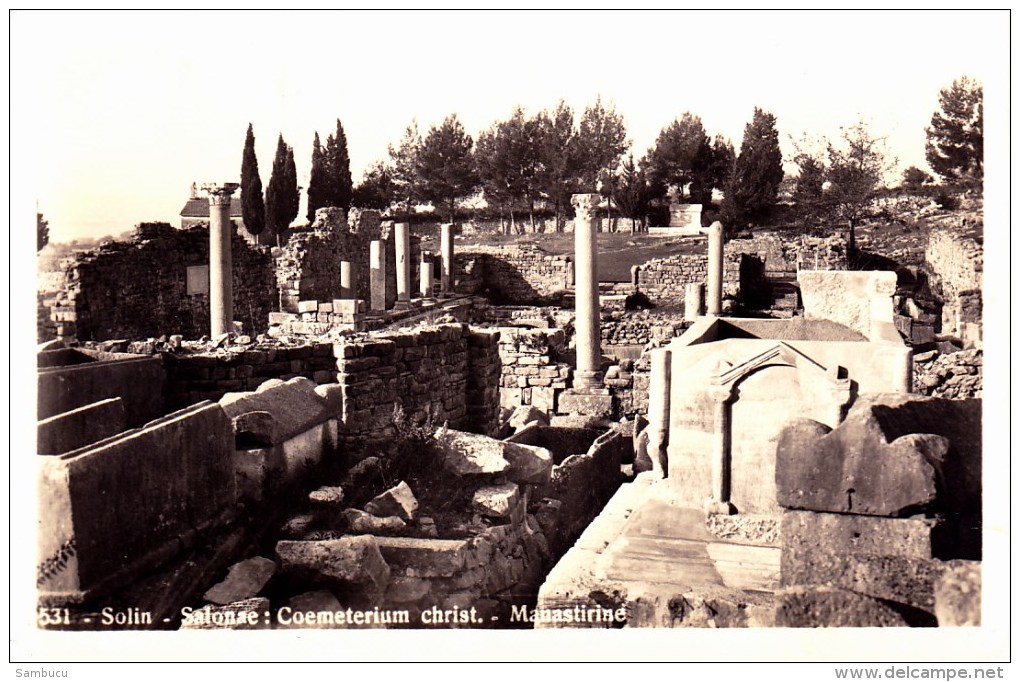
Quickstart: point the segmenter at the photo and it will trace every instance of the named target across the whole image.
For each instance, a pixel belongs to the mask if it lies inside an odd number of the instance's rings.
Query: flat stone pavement
[[[630,603],[635,599],[654,605],[656,616],[630,625],[661,625],[670,600],[678,595],[725,595],[736,602],[769,600],[772,592],[779,587],[781,549],[777,538],[765,538],[729,533],[724,537],[710,532],[704,511],[684,507],[676,502],[668,482],[643,474],[633,482],[622,486],[599,515],[553,569],[540,589],[537,607],[558,608],[591,602],[592,595],[616,593]],[[729,517],[738,528],[741,524],[738,517]]]

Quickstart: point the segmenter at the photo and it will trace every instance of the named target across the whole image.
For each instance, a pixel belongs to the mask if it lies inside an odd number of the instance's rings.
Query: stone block
[[[323,396],[313,381],[303,377],[296,377],[285,382],[278,379],[271,379],[262,383],[256,391],[241,393],[228,393],[219,401],[220,405],[231,418],[247,413],[260,411],[269,413],[275,418],[278,425],[276,433],[277,442],[282,442],[325,422],[336,415],[335,406],[336,398]]]
[[[502,473],[510,469],[510,463],[503,456],[507,443],[485,436],[452,430],[439,429],[436,433],[443,455],[445,468],[452,473],[459,476]]]
[[[781,534],[785,549],[792,552],[829,552],[835,554],[867,554],[932,559],[932,538],[937,522],[933,519],[875,517],[787,510],[783,512]]]
[[[61,593],[69,599],[86,598],[118,586],[165,557],[165,553],[179,547],[180,537],[212,526],[233,509],[237,499],[233,457],[233,435],[229,418],[217,404],[204,402],[173,413],[146,425],[56,457],[39,457],[39,568],[38,583],[41,593]]]
[[[509,480],[522,484],[532,484],[543,485],[549,482],[554,464],[554,456],[549,450],[543,447],[514,443],[506,443],[502,456],[510,463],[510,469],[505,473]]]
[[[405,482],[401,481],[395,486],[385,491],[370,501],[365,506],[365,511],[376,516],[396,516],[407,522],[413,521],[418,509],[418,502],[411,489]]]
[[[254,597],[260,592],[276,572],[276,564],[272,560],[262,557],[254,557],[237,563],[231,566],[225,579],[205,592],[202,599],[217,604],[224,605]]]
[[[91,444],[122,432],[126,429],[126,414],[123,400],[119,397],[99,401],[38,421],[37,426],[37,454],[59,455]]]
[[[379,516],[356,509],[348,509],[343,512],[343,518],[352,532],[359,534],[380,535],[398,535],[406,529],[406,523],[400,518],[396,516]]]
[[[344,607],[332,592],[328,590],[317,590],[300,594],[290,598],[287,603],[291,613],[307,613],[334,612],[342,611]],[[287,624],[278,623],[276,627],[288,628],[305,627],[326,628],[337,627],[337,624],[319,623],[304,625],[295,624],[292,622]]]
[[[310,541],[279,541],[276,546],[276,553],[284,572],[314,578],[335,580],[339,582],[373,586],[379,590],[386,590],[390,575],[390,567],[384,559],[375,538],[370,535],[358,535],[332,540]]]
[[[874,415],[873,404],[863,399],[852,408],[845,421],[832,431],[817,422],[802,419],[791,422],[781,432],[777,448],[776,463],[777,498],[780,505],[787,508],[844,513],[886,516],[896,516],[908,510],[922,508],[934,502],[936,497],[934,462],[943,460],[950,446],[946,438],[931,434],[907,433],[890,438]]]
[[[236,447],[243,449],[250,449],[258,447],[269,447],[280,442],[278,438],[278,425],[274,416],[267,411],[253,411],[240,414],[232,419]]]
[[[468,552],[468,541],[409,538],[375,538],[382,556],[395,572],[412,577],[448,577],[454,575],[465,567],[465,558]]]
[[[515,409],[508,422],[509,426],[516,431],[521,429],[527,424],[536,421],[544,425],[548,425],[549,421],[548,415],[540,409],[533,406],[520,406]]]
[[[513,483],[504,483],[499,485],[489,486],[484,486],[476,490],[472,500],[473,509],[484,515],[500,519],[509,518],[521,499],[518,486]]]
[[[781,591],[776,596],[776,614],[775,625],[779,627],[892,627],[909,625],[901,615],[877,599],[845,590],[829,587],[799,587]]]
[[[604,394],[575,389],[569,389],[562,392],[559,396],[556,412],[563,415],[575,415],[591,417],[610,417],[612,413],[613,401],[607,390]]]
[[[326,508],[333,507],[338,507],[342,505],[344,500],[344,492],[342,486],[323,486],[310,492],[308,496],[309,501],[314,505]]]
[[[311,300],[309,301],[298,301],[298,313],[317,313],[319,309],[319,305],[318,301]]]

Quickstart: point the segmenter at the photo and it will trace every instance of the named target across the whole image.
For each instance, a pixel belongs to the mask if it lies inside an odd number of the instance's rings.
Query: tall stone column
[[[355,289],[354,274],[351,261],[340,261],[340,299],[352,299],[357,298]]]
[[[722,312],[723,257],[723,225],[717,221],[704,231],[708,236],[708,262],[706,304],[706,314],[710,316],[720,316]]]
[[[372,240],[370,244],[370,286],[371,310],[382,311],[386,310],[386,269],[385,242],[381,240]]]
[[[453,223],[441,223],[440,245],[441,265],[441,287],[443,296],[449,296],[453,294],[454,276],[453,272],[454,260]]]
[[[408,223],[395,223],[394,243],[396,263],[396,273],[397,301],[398,305],[408,305],[411,295],[410,231]]]
[[[648,425],[647,429],[649,434],[648,453],[654,474],[661,479],[667,473],[666,458],[666,447],[668,439],[671,378],[671,351],[667,348],[661,348],[650,351],[651,371],[649,384]]]
[[[210,337],[216,337],[233,330],[232,285],[232,253],[231,249],[232,225],[230,221],[231,196],[240,185],[236,183],[210,183],[203,185],[203,190],[208,193],[210,208],[209,290],[210,302]]]
[[[601,198],[599,194],[574,194],[571,202],[575,209],[575,300],[576,368],[574,382],[574,388],[600,387],[602,383],[599,370],[601,365],[600,329],[600,316],[598,291],[597,240],[597,227],[593,213]]]

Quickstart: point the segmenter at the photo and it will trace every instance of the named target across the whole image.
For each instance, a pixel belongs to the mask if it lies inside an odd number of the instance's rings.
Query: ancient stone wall
[[[755,234],[752,238],[729,240],[724,247],[727,255],[741,253],[756,256],[765,263],[766,276],[772,279],[794,279],[798,270],[844,270],[848,268],[844,237],[837,235],[826,237],[814,237],[806,235],[788,236],[770,232]]]
[[[216,352],[192,354],[175,354],[167,353],[163,355],[167,379],[166,386],[166,401],[169,409],[178,409],[202,400],[218,401],[226,392],[249,391],[254,390],[268,379],[288,379],[298,376],[305,377],[319,384],[332,383],[336,381],[333,347],[331,343],[308,343],[289,347],[279,344],[258,344]]]
[[[968,324],[980,325],[982,318],[983,245],[978,234],[973,230],[962,232],[952,227],[932,229],[925,252],[925,269],[928,274],[931,287],[943,302],[942,332],[964,336]]]
[[[978,398],[982,396],[983,352],[977,349],[940,355],[935,351],[915,355],[914,372],[914,388],[915,392],[931,397],[960,399],[965,398]]]
[[[347,339],[335,345],[337,380],[343,388],[345,430],[342,438],[376,442],[395,435],[394,410],[399,406],[409,420],[419,425],[429,418],[437,425],[448,423],[451,428],[466,428],[472,422],[485,424],[492,420],[493,404],[473,405],[477,409],[469,419],[468,396],[493,400],[495,396],[484,391],[476,384],[469,386],[469,373],[472,366],[491,374],[495,359],[492,340],[481,340],[469,345],[472,333],[466,325],[446,324],[403,332],[381,333],[365,339]],[[469,348],[477,357],[469,361]]]
[[[571,369],[569,364],[558,361],[559,354],[564,351],[566,335],[563,330],[555,329],[508,328],[501,328],[498,349],[501,366],[501,375],[499,379],[501,406],[511,409],[521,405],[531,405],[549,414],[553,413],[558,394],[566,388]]]
[[[493,300],[509,303],[533,303],[552,296],[572,286],[572,265],[570,256],[549,254],[536,246],[502,246],[496,247],[472,245],[455,255],[455,277],[457,281],[457,290],[462,293],[478,293],[487,291]]]
[[[140,224],[131,242],[111,242],[97,249],[79,254],[67,272],[67,288],[54,304],[51,317],[57,324],[56,333],[63,338],[75,338],[79,340],[134,339],[173,334],[195,339],[209,332],[209,300],[207,283],[204,293],[188,293],[188,267],[209,265],[209,233],[204,225],[180,231],[165,223]],[[265,331],[267,317],[277,298],[272,261],[268,249],[250,246],[236,232],[232,235],[234,319],[242,322],[247,333]]]
[[[707,280],[708,256],[703,254],[680,254],[667,258],[650,260],[639,266],[637,272],[637,288],[655,303],[682,305],[684,298],[684,289],[686,284],[703,283]],[[741,290],[741,269],[742,255],[727,253],[724,257],[723,288],[724,296],[737,296]]]

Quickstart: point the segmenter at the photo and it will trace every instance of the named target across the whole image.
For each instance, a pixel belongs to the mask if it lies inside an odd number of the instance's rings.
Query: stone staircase
[[[772,317],[787,319],[798,315],[801,309],[800,298],[800,293],[795,274],[793,278],[786,277],[782,278],[770,279],[771,299],[770,310]]]

